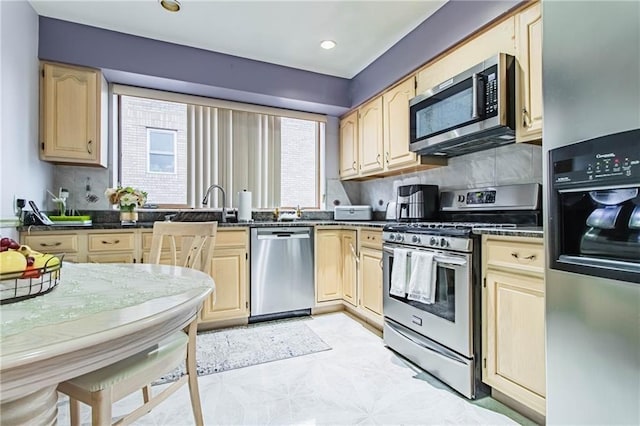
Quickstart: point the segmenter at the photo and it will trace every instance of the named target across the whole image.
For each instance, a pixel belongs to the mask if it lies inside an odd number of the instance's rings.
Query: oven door
[[[383,309],[385,317],[397,322],[414,331],[468,358],[473,358],[472,327],[472,263],[471,254],[427,249],[413,249],[434,253],[437,268],[436,279],[436,301],[432,304],[426,304],[390,294],[391,271],[393,267],[394,247],[407,247],[386,243],[383,247],[383,274],[384,278],[383,301]]]

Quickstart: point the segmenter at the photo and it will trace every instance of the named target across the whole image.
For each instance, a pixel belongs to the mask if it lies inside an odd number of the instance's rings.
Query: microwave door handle
[[[474,119],[478,118],[478,98],[477,94],[478,84],[478,75],[477,73],[473,73],[472,78],[472,114],[471,118]]]

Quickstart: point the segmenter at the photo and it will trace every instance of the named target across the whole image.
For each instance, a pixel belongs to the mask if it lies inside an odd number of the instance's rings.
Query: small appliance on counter
[[[336,206],[334,212],[334,220],[357,221],[368,221],[372,219],[372,207],[368,205],[353,205],[351,206]]]
[[[396,220],[403,221],[417,221],[432,220],[436,218],[439,210],[439,194],[437,185],[417,185],[406,185],[398,187],[396,206]]]
[[[385,215],[385,220],[390,221],[396,221],[397,219],[397,215],[396,217],[397,211],[397,204],[395,201],[391,201],[387,203],[387,205]]]

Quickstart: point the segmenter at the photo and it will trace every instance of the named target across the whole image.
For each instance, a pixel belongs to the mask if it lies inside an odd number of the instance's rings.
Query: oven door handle
[[[386,325],[390,327],[393,331],[415,344],[422,348],[446,357],[460,363],[468,363],[469,360],[459,355],[454,352],[443,347],[439,347],[431,344],[426,340],[421,339],[419,340],[408,334],[404,332],[392,323],[386,320]]]
[[[463,258],[450,256],[441,255],[439,251],[434,257],[434,260],[438,263],[445,264],[449,264],[453,266],[463,266],[467,265],[467,260]],[[383,247],[383,252],[393,255],[393,248]],[[407,256],[411,257],[411,252],[409,252]]]
[[[445,264],[449,264],[455,266],[465,266],[468,262],[464,259],[453,257],[447,257],[436,255],[433,259],[438,263]]]

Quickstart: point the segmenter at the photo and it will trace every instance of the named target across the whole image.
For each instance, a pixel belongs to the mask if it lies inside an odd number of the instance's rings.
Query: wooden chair
[[[92,407],[92,422],[94,426],[112,424],[112,404],[139,389],[143,391],[144,404],[117,421],[116,426],[129,424],[147,413],[186,383],[188,382],[193,413],[196,425],[204,425],[198,387],[195,355],[198,312],[184,330],[176,332],[152,347],[130,357],[98,370],[59,384],[58,390],[70,397],[70,421],[72,426],[80,425],[80,401]],[[209,273],[212,259],[218,222],[155,222],[153,230],[153,236],[149,263],[160,263],[193,268]],[[157,395],[152,396],[149,383],[176,368],[182,361],[186,361],[186,374]]]

